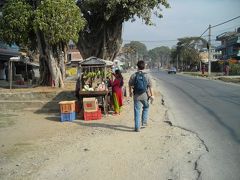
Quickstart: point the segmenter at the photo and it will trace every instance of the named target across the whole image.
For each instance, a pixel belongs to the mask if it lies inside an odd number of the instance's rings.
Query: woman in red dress
[[[123,77],[120,71],[121,70],[116,70],[114,74],[113,72],[114,77],[115,77],[114,81],[110,81],[110,85],[112,86],[113,98],[113,102],[115,114],[120,114],[121,108],[121,107],[123,104],[122,88],[123,84]]]

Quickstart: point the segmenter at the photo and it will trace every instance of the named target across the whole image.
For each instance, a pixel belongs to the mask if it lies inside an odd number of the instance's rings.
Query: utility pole
[[[211,76],[211,25],[209,25],[209,32],[208,47],[208,76]]]
[[[184,69],[183,66],[183,56],[181,57],[180,55],[181,65],[181,71],[182,73]]]
[[[177,63],[176,65],[177,67],[176,66],[177,70],[178,72],[178,53],[177,56]]]
[[[136,63],[137,63],[139,59],[138,55],[138,51],[136,49]]]

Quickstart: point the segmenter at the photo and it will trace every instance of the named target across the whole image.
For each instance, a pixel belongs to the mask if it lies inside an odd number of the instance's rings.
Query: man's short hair
[[[145,67],[145,62],[143,60],[139,60],[141,61],[138,61],[137,66],[139,70],[143,70]]]

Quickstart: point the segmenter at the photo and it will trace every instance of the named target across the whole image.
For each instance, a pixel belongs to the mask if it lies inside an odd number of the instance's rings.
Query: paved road
[[[165,72],[155,72],[151,74],[157,78],[157,81],[162,89],[162,93],[166,102],[166,104],[169,108],[169,117],[173,124],[193,131],[199,135],[199,136],[204,142],[209,150],[210,151],[201,156],[198,162],[198,168],[201,172],[201,175],[199,179],[208,180],[240,180],[240,86],[217,81],[209,80],[201,78],[181,75],[169,75]]]

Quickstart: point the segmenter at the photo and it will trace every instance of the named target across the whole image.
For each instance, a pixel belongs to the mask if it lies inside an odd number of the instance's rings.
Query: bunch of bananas
[[[84,73],[83,76],[84,79],[93,78],[97,77],[96,76],[96,73],[94,72],[86,72],[88,73]]]
[[[111,70],[110,72],[109,70],[106,74],[107,79],[108,78],[111,78],[112,74]]]
[[[104,71],[101,71],[99,70],[95,72],[86,72],[83,74],[83,78],[85,79],[92,78],[92,79],[99,78],[104,78]],[[107,72],[106,76],[109,77],[111,77],[111,72]]]

